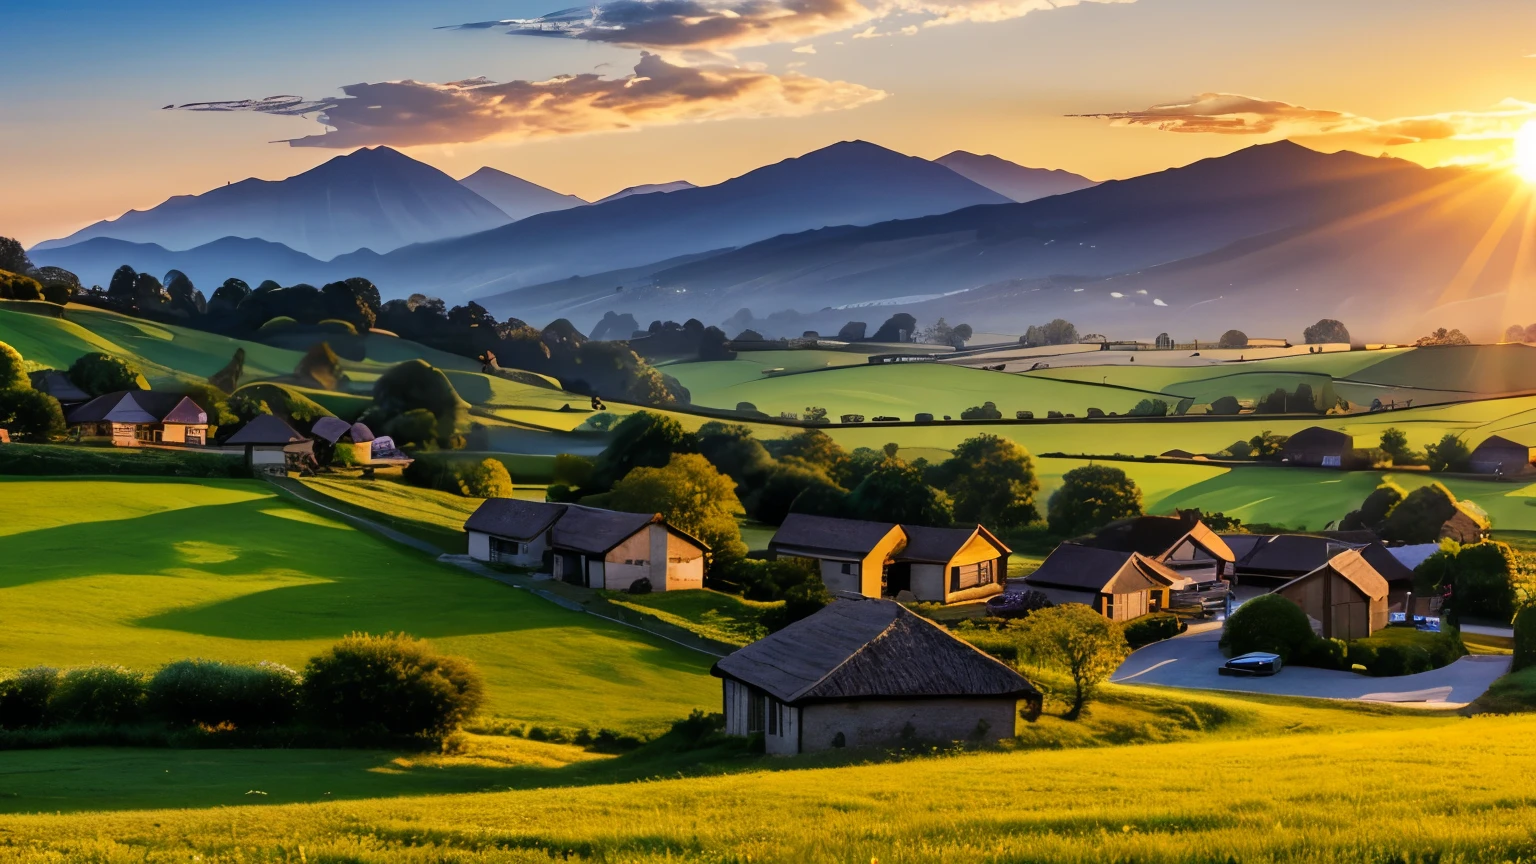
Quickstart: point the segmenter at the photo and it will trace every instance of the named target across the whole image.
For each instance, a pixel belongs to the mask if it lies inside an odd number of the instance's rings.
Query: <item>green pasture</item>
[[[608,602],[653,616],[662,621],[688,630],[706,638],[732,645],[745,645],[765,635],[759,623],[762,612],[782,604],[778,602],[760,602],[708,589],[658,592],[644,595],[631,595],[621,592],[604,592],[603,596]]]
[[[348,631],[406,631],[473,659],[488,678],[488,714],[566,726],[648,729],[718,700],[717,684],[707,675],[708,657],[548,602],[434,560],[277,497],[267,485],[251,481],[180,482],[114,479],[0,479],[0,663],[9,667],[110,663],[148,670],[174,659],[200,657],[245,661],[269,660],[297,666]]]

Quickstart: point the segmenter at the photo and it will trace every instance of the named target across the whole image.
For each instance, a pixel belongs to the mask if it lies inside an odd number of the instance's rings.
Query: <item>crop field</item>
[[[6,667],[108,663],[149,670],[171,660],[193,657],[247,661],[269,660],[297,666],[348,631],[407,631],[476,661],[488,679],[488,713],[522,721],[574,726],[649,729],[718,701],[706,656],[553,604],[444,564],[274,496],[269,486],[251,481],[192,482],[0,478],[0,533],[6,552],[0,580],[0,660]]]
[[[1530,831],[1535,801],[1522,774],[1536,752],[1536,718],[1500,717],[1470,720],[1380,718],[1371,732],[1344,721],[1339,732],[1281,733],[1256,742],[1216,738],[1124,748],[995,753],[798,770],[762,768],[723,775],[545,789],[505,791],[305,804],[0,817],[8,857],[23,862],[69,859],[160,861],[346,860],[376,862],[456,861],[523,862],[556,860],[822,862],[1014,861],[1049,862],[1150,861],[1526,861],[1536,849]],[[164,784],[143,796],[146,808],[177,794]],[[977,790],[995,789],[1005,800],[978,807]],[[27,754],[32,769],[44,768],[52,754]],[[485,787],[497,787],[496,770],[487,770]]]

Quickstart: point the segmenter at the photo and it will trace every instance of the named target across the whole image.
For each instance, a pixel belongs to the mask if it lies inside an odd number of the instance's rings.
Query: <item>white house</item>
[[[625,590],[640,579],[648,579],[654,591],[702,588],[707,548],[701,541],[673,527],[660,514],[634,514],[576,505],[494,498],[485,500],[465,524],[471,559],[543,570],[564,581],[596,589]]]

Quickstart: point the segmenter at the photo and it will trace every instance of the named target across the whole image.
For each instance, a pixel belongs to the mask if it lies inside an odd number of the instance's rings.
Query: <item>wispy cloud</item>
[[[291,97],[167,106],[191,111],[248,111],[289,115],[314,113],[328,131],[287,141],[291,146],[341,148],[383,144],[401,146],[465,143],[491,139],[520,139],[624,130],[652,126],[725,119],[797,116],[851,108],[884,98],[885,92],[860,85],[790,73],[783,76],[731,66],[681,67],[653,54],[643,54],[632,75],[609,79],[590,73],[538,81],[495,82],[482,78],[439,84],[409,80],[344,86],[342,98],[306,101]]]
[[[1362,143],[1390,146],[1442,140],[1486,140],[1512,138],[1524,123],[1536,118],[1536,104],[1507,99],[1487,110],[1461,111],[1379,120],[1343,111],[1310,108],[1286,102],[1213,91],[1182,101],[1132,111],[1071,115],[1109,120],[1116,125],[1150,127],[1169,132],[1238,135],[1284,135],[1292,137],[1345,136]]]
[[[570,38],[654,49],[691,49],[722,50],[795,42],[865,26],[877,20],[899,15],[920,16],[925,27],[963,22],[995,22],[1021,17],[1028,13],[1088,3],[1130,3],[1136,0],[615,0],[609,3],[563,10],[542,16],[465,24],[443,29],[496,29],[511,35]],[[914,24],[897,31],[910,35],[918,30]]]

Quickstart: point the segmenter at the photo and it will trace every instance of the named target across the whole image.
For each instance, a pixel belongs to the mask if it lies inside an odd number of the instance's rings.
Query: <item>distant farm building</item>
[[[1190,590],[1193,581],[1153,559],[1136,552],[1124,552],[1064,542],[1051,553],[1033,574],[1009,583],[1010,592],[1038,591],[1054,604],[1079,603],[1086,605],[1110,620],[1125,621],[1166,608],[1172,592]]]
[[[890,747],[912,742],[993,742],[1014,736],[1021,701],[1028,716],[1038,715],[1042,694],[1015,670],[892,601],[849,596],[718,661],[710,672],[721,679],[727,735],[762,735],[767,754],[786,755],[842,748]]]
[[[1303,430],[1289,437],[1283,446],[1281,456],[1286,463],[1298,466],[1345,468],[1368,467],[1368,461],[1356,449],[1353,436],[1336,430],[1314,426]]]
[[[291,468],[298,468],[314,462],[313,443],[295,430],[280,418],[269,414],[262,414],[254,418],[225,441],[226,449],[243,449],[246,463],[254,473],[284,474]]]
[[[1126,553],[1134,552],[1148,557],[1198,583],[1213,583],[1224,579],[1231,574],[1236,555],[1223,539],[1201,521],[1197,510],[1185,510],[1174,516],[1140,516],[1113,522],[1083,541],[1083,545]]]
[[[657,591],[702,588],[707,545],[668,524],[660,514],[635,514],[574,505],[494,498],[485,500],[465,524],[471,559],[544,570],[556,579],[587,587],[624,591],[643,578]]]
[[[178,394],[139,390],[107,393],[76,407],[67,414],[67,421],[78,430],[81,438],[107,438],[115,446],[135,446],[155,444],[201,445],[207,444],[209,425],[207,413],[189,398]]]
[[[354,461],[367,466],[371,461],[375,436],[368,426],[359,422],[350,424],[335,417],[327,416],[316,420],[311,430],[318,447],[317,459],[323,464],[329,463],[334,454],[344,449],[351,450]]]
[[[1536,448],[1504,437],[1495,435],[1483,441],[1471,453],[1469,461],[1472,472],[1508,476],[1516,476],[1532,473],[1532,464],[1536,459]]]
[[[808,558],[818,562],[823,581],[831,592],[843,591],[872,598],[901,596],[905,592],[918,601],[948,603],[984,598],[1002,592],[1010,549],[984,527],[944,529],[796,514],[790,514],[771,540],[769,550],[778,556]]]
[[[29,373],[29,378],[32,388],[51,396],[59,402],[66,412],[71,411],[73,407],[90,401],[91,396],[74,384],[64,373],[50,369]]]
[[[1314,628],[1322,637],[1348,641],[1367,637],[1387,626],[1389,587],[1386,580],[1373,568],[1357,550],[1346,550],[1315,570],[1299,577],[1276,589],[1275,593],[1297,603],[1313,622]]]

